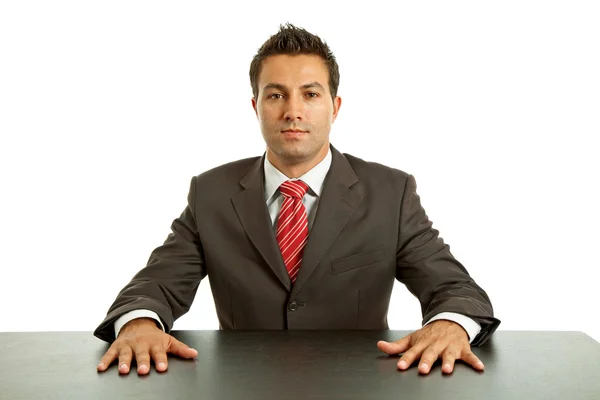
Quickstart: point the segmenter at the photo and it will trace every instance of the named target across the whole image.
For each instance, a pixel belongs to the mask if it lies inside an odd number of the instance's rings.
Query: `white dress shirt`
[[[331,150],[329,150],[325,158],[318,164],[299,178],[310,187],[302,200],[307,212],[310,233],[311,222],[314,218],[316,210],[316,203],[322,191],[325,178],[330,168],[332,159]],[[278,190],[281,184],[290,179],[284,174],[272,165],[266,156],[264,165],[265,185],[265,197],[268,210],[274,230],[278,214],[284,199]],[[455,322],[462,326],[468,334],[470,344],[481,330],[481,326],[477,322],[470,318],[461,314],[450,312],[443,312],[436,315],[428,321],[425,325],[436,320],[443,319]],[[138,309],[127,313],[117,319],[114,325],[115,329],[115,336],[117,336],[121,328],[128,322],[135,318],[146,317],[155,319],[164,331],[164,326],[156,313],[150,310]]]

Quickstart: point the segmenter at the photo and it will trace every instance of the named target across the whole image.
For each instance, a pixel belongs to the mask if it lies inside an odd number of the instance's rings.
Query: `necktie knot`
[[[308,186],[303,181],[299,180],[288,180],[281,185],[279,189],[281,194],[286,197],[290,197],[295,198],[302,199],[308,190]]]

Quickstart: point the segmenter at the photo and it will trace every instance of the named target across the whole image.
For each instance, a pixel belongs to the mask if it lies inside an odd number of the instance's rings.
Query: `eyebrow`
[[[270,83],[266,85],[265,85],[263,89],[263,91],[265,91],[269,89],[277,89],[282,91],[286,91],[288,89],[285,85],[277,83]],[[315,81],[300,86],[300,89],[306,89],[315,87],[321,89],[321,90],[325,90],[323,86],[319,83],[319,82]]]

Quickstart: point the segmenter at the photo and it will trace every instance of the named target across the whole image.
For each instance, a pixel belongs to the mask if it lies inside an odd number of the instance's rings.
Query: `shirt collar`
[[[301,180],[309,186],[309,192],[312,191],[316,196],[320,196],[325,178],[331,165],[332,157],[330,148],[329,147],[327,154],[323,160],[313,168],[297,179]],[[276,194],[281,184],[290,179],[275,167],[274,167],[265,155],[264,162],[265,188],[265,198],[267,202]]]

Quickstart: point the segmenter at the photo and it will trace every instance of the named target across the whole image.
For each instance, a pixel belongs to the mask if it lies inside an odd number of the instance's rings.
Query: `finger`
[[[462,360],[471,365],[475,368],[479,370],[483,370],[484,369],[484,365],[478,357],[477,357],[470,349],[464,352],[463,351],[463,356],[461,358]]]
[[[456,359],[460,353],[455,346],[449,347],[443,352],[442,357],[442,372],[447,373],[452,373],[455,363]]]
[[[119,372],[125,374],[129,372],[130,365],[132,357],[132,349],[128,346],[124,346],[120,349],[118,359],[119,357],[119,366],[118,368]]]
[[[99,365],[98,363],[97,370],[100,371],[105,371],[112,362],[116,359],[118,355],[118,351],[113,347],[111,346],[109,349],[100,360]]]
[[[408,335],[403,338],[395,342],[391,342],[381,341],[377,342],[377,347],[383,352],[389,355],[395,355],[403,353],[409,349],[410,345],[411,335]]]
[[[428,347],[423,351],[419,365],[419,372],[426,374],[430,372],[431,368],[436,361],[439,357],[442,352],[447,346],[445,343],[439,342],[434,342]]]
[[[150,354],[155,364],[156,370],[160,372],[166,371],[168,367],[168,363],[167,354],[163,347],[160,345],[153,345],[150,349]]]
[[[428,346],[430,344],[429,341],[425,342],[426,341],[422,341],[415,344],[407,351],[403,355],[400,359],[397,364],[399,369],[404,370],[410,367],[415,360],[420,357],[423,352]]]
[[[192,358],[197,356],[198,354],[197,350],[191,348],[173,337],[171,339],[167,348],[167,352],[168,352],[183,358]]]
[[[150,369],[150,356],[148,352],[148,346],[137,346],[135,356],[136,357],[137,367],[138,374],[144,375],[148,373]]]

